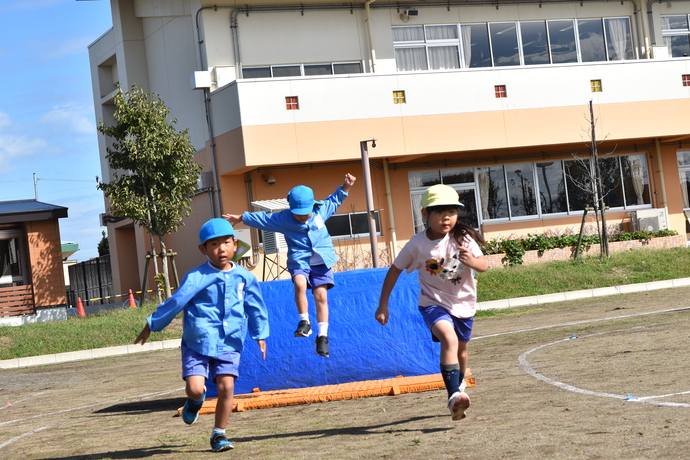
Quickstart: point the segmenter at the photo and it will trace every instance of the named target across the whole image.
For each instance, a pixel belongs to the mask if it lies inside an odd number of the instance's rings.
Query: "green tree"
[[[192,145],[187,130],[176,131],[177,119],[168,119],[169,111],[159,96],[148,94],[135,84],[128,93],[119,88],[113,98],[115,126],[108,126],[101,120],[97,129],[111,140],[106,157],[112,171],[112,177],[109,183],[100,182],[97,187],[104,192],[109,204],[109,210],[115,216],[128,218],[148,231],[152,250],[155,255],[154,236],[158,238],[162,255],[167,253],[164,236],[175,231],[181,226],[183,219],[191,213],[191,197],[197,186],[201,165],[194,160],[195,149]],[[161,257],[166,297],[170,296],[169,271],[167,257]],[[157,257],[153,257],[154,274],[158,275]]]
[[[105,231],[102,231],[102,238],[98,244],[97,248],[98,250],[98,255],[101,256],[107,255],[110,253],[109,250],[109,241],[107,236],[106,235]]]

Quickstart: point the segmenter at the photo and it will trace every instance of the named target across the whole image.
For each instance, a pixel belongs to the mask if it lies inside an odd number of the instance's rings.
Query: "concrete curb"
[[[676,279],[592,289],[549,294],[491,301],[477,303],[477,310],[486,310],[512,308],[573,300],[663,289],[690,286],[690,278]],[[11,369],[86,360],[121,355],[176,348],[180,347],[180,338],[156,342],[150,342],[144,345],[125,345],[96,349],[5,360],[0,360],[0,369]]]

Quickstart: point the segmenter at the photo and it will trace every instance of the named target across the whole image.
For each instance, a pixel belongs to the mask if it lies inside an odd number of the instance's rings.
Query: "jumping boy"
[[[253,212],[245,212],[241,215],[223,214],[224,218],[234,225],[241,223],[262,230],[283,233],[288,247],[288,258],[287,265],[295,290],[295,300],[300,319],[294,337],[308,337],[312,332],[308,311],[307,289],[311,288],[315,300],[318,331],[315,344],[317,355],[329,357],[328,336],[328,315],[327,290],[334,287],[334,277],[331,269],[337,261],[335,249],[325,224],[326,220],[333,215],[346,197],[356,178],[349,173],[344,176],[344,183],[324,201],[316,201],[312,189],[303,185],[296,186],[286,195],[290,208],[277,213]]]
[[[427,229],[413,236],[403,248],[386,274],[380,296],[379,306],[375,313],[375,318],[381,325],[386,325],[389,319],[388,300],[402,270],[409,272],[417,270],[421,289],[418,300],[418,308],[428,328],[436,339],[441,342],[440,359],[440,369],[448,394],[447,406],[454,421],[465,418],[465,411],[470,405],[470,398],[464,391],[464,377],[468,360],[467,346],[470,339],[476,307],[476,286],[472,271],[485,272],[488,265],[479,246],[485,241],[474,229],[458,221],[458,213],[462,206],[456,191],[450,186],[440,184],[428,187],[422,198],[422,216],[427,222]]]
[[[233,403],[234,383],[238,375],[239,359],[247,329],[251,338],[258,341],[262,357],[266,358],[266,344],[264,339],[269,335],[267,312],[256,277],[247,270],[232,262],[237,246],[233,228],[224,218],[214,218],[203,224],[199,234],[200,243],[199,250],[209,261],[187,273],[178,289],[147,318],[147,323],[134,342],[144,344],[152,331],[160,331],[170,323],[178,313],[183,312],[183,332],[181,344],[183,378],[186,382],[186,394],[188,398],[182,410],[182,420],[190,425],[196,421],[206,396],[206,381],[209,377],[217,384],[218,398],[215,415],[215,423],[210,440],[212,450],[216,452],[225,451],[234,447],[225,434]]]

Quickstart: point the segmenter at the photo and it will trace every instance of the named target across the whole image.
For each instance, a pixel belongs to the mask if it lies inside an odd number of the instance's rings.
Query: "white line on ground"
[[[55,425],[48,425],[28,432],[16,437],[9,440],[1,444],[0,445],[0,450],[8,445],[13,443],[27,436],[29,436],[36,433],[51,427]]]
[[[50,416],[78,410],[87,409],[93,407],[120,402],[126,399],[148,399],[152,397],[161,396],[184,390],[184,387],[180,388],[156,393],[150,393],[124,398],[101,402],[89,405],[74,408],[66,409],[52,413],[36,415],[22,419],[10,420],[11,421],[0,422],[0,426],[21,422],[41,417],[46,417]]]
[[[633,402],[639,402],[662,406],[690,407],[690,404],[682,403],[678,403],[662,402],[653,400],[673,395],[648,396],[640,398],[629,395],[621,395],[587,390],[562,382],[549,378],[538,372],[529,364],[527,357],[532,353],[542,348],[572,340],[572,338],[568,338],[538,346],[521,354],[518,359],[521,370],[534,377],[547,383],[568,391],[600,397],[605,397]],[[655,326],[663,324],[673,324],[672,323],[658,323],[651,325],[647,325],[612,331],[601,332],[583,336],[579,336],[578,339],[582,339],[617,332],[623,332]],[[688,390],[687,392],[677,393],[678,395],[690,393]],[[631,317],[637,315],[627,315]]]

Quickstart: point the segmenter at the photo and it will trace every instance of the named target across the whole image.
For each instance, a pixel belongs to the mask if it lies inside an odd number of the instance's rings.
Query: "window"
[[[594,167],[591,158],[527,162],[496,165],[409,172],[408,177],[411,194],[411,201],[415,231],[420,232],[424,227],[420,211],[422,194],[428,186],[440,183],[448,184],[457,190],[465,207],[461,217],[466,224],[479,228],[480,223],[488,221],[525,220],[576,213],[580,213],[587,207],[592,207],[596,200],[593,190]],[[634,209],[651,204],[651,193],[646,156],[641,154],[600,157],[599,167],[602,178],[605,204],[613,209]],[[679,159],[681,182],[685,191],[685,200],[690,193],[690,149]],[[690,202],[684,201],[685,205],[690,208]]]
[[[354,212],[345,214],[336,214],[330,217],[326,222],[326,226],[330,234],[333,239],[349,239],[369,236],[369,221],[368,212]],[[380,218],[379,211],[374,211],[374,218],[377,236],[382,236],[380,225]]]
[[[495,97],[498,98],[506,98],[507,96],[506,86],[504,85],[495,85]]]
[[[285,97],[286,105],[286,109],[289,110],[299,110],[298,97],[296,96]]]
[[[25,285],[24,269],[24,265],[22,257],[22,235],[21,230],[0,230],[0,287],[9,287]]]
[[[425,225],[421,213],[421,200],[424,192],[428,186],[444,183],[456,189],[464,206],[459,215],[460,221],[476,229],[479,229],[479,216],[477,208],[474,173],[474,167],[450,168],[449,169],[425,171],[417,171],[408,173],[408,180],[411,192],[411,206],[415,234],[425,229]]]
[[[591,80],[590,82],[591,88],[591,92],[602,92],[602,85],[601,80]]]
[[[395,58],[398,71],[417,71],[447,69],[590,62],[634,59],[634,53],[630,17],[612,18],[561,19],[553,20],[477,23],[469,24],[396,26],[392,28]],[[684,33],[686,44],[689,32],[685,24]]]
[[[606,48],[602,20],[597,18],[591,19],[577,19],[579,46],[580,48],[581,62],[588,62],[607,61]]]
[[[266,78],[289,77],[311,76],[332,75],[336,75],[362,73],[362,63],[356,62],[324,63],[296,64],[286,65],[276,65],[256,66],[242,67],[242,78]]]
[[[628,18],[605,18],[604,21],[606,32],[607,41],[608,61],[619,60],[633,59],[632,39],[630,27],[630,23]]]
[[[550,60],[548,48],[546,26],[544,21],[534,21],[530,22],[520,22],[521,41],[524,63],[526,65],[550,64]]]
[[[393,91],[393,98],[394,104],[405,104],[406,102],[405,91],[403,90],[396,90],[398,91]]]
[[[393,39],[395,50],[396,67],[398,71],[408,71],[454,69],[460,67],[458,24],[450,25],[428,25],[393,27]]]
[[[565,20],[553,20],[547,21],[547,25],[552,63],[567,63],[578,62],[577,50],[576,45],[574,28],[574,21],[570,19]]]
[[[488,31],[488,24],[462,24],[461,29],[462,44],[461,48],[463,57],[462,63],[465,68],[488,67],[492,67],[491,55]]]
[[[519,48],[517,40],[517,32],[516,23],[511,22],[509,23],[490,23],[489,25],[493,64],[495,66],[511,66],[520,65]]]
[[[686,75],[682,75],[682,85],[685,86],[690,86],[690,74],[684,74]]]
[[[668,49],[669,56],[674,57],[687,57],[690,53],[690,31],[688,19],[688,15],[684,14],[682,15],[662,15],[661,18],[662,33],[664,42]]]

